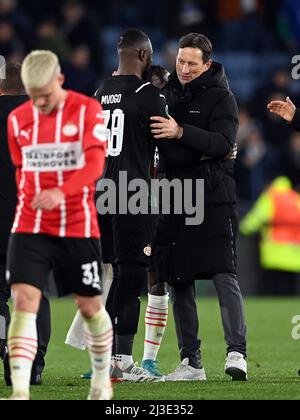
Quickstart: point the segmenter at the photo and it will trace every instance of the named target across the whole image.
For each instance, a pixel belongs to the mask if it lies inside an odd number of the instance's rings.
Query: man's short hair
[[[21,64],[17,63],[8,63],[5,68],[5,78],[1,79],[0,82],[0,86],[3,93],[3,94],[12,95],[21,95],[25,93],[25,90],[22,82],[21,75]]]
[[[168,70],[165,68],[159,65],[153,65],[150,67],[149,74],[149,81],[151,81],[151,77],[156,76],[161,82],[162,83],[167,83],[170,74]]]
[[[184,36],[180,39],[179,43],[179,47],[180,49],[185,48],[194,48],[199,49],[202,51],[203,55],[203,60],[205,64],[210,60],[212,55],[213,49],[212,43],[211,42],[205,35],[197,33],[191,33],[189,34]]]
[[[123,33],[120,37],[120,38],[118,42],[118,50],[127,49],[135,49],[139,50],[144,48],[145,44],[150,42],[148,35],[144,32],[140,30],[136,29],[130,29]]]
[[[42,88],[46,86],[52,81],[55,76],[60,74],[61,70],[59,62],[57,55],[50,51],[37,50],[30,53],[25,59],[23,63],[22,68],[21,74],[23,83],[26,89],[38,89]]]

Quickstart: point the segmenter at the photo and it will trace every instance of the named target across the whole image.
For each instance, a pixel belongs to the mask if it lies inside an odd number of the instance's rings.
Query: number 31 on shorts
[[[81,267],[83,271],[83,276],[82,283],[86,286],[90,286],[100,291],[101,289],[101,283],[99,273],[99,266],[97,261],[94,261],[94,262],[82,265]]]

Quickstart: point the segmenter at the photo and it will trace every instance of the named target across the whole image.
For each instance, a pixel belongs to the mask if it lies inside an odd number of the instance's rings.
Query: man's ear
[[[59,81],[62,87],[64,85],[65,81],[65,75],[64,74],[60,74],[59,77]]]
[[[146,51],[144,50],[139,50],[138,55],[140,61],[144,62],[146,58]]]
[[[211,60],[210,60],[205,64],[206,68],[206,71],[208,71],[212,65],[213,61]]]

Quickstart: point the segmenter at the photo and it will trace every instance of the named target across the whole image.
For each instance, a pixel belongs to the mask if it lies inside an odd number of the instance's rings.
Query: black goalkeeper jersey
[[[108,147],[108,158],[104,178],[114,180],[117,186],[119,183],[119,175],[121,171],[126,171],[129,182],[135,179],[140,179],[150,182],[155,148],[155,143],[152,135],[150,125],[151,124],[150,117],[155,116],[167,117],[167,104],[165,99],[158,89],[154,87],[151,83],[146,83],[135,76],[114,76],[104,81],[104,82],[95,95],[103,107],[104,111],[105,121],[107,127]]]

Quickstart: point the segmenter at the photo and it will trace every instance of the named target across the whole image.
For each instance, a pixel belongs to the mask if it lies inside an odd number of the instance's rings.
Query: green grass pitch
[[[203,361],[209,380],[205,383],[125,384],[115,385],[115,400],[263,400],[300,400],[300,378],[296,377],[300,367],[300,341],[292,340],[292,318],[296,315],[300,315],[300,299],[246,299],[249,347],[249,383],[233,383],[224,373],[225,347],[217,299],[199,299],[199,311],[201,322],[201,334],[203,342]],[[81,400],[87,397],[89,383],[80,379],[80,374],[89,370],[89,362],[87,353],[74,350],[64,345],[64,339],[75,312],[72,300],[52,300],[53,333],[48,355],[43,387],[33,388],[32,395],[33,400]],[[179,364],[179,359],[175,335],[173,318],[171,313],[167,331],[159,357],[161,371],[170,373]],[[141,361],[143,349],[144,323],[141,319],[139,335],[136,340],[135,355],[137,361]],[[4,384],[1,365],[0,370],[0,398],[9,396],[10,391]],[[143,302],[142,317],[145,310],[145,302]]]

